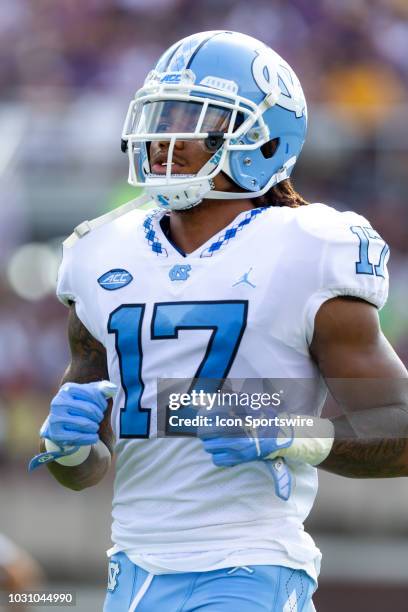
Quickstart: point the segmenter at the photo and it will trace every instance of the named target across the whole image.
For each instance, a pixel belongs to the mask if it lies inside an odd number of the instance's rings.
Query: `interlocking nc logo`
[[[120,566],[119,562],[111,560],[109,563],[108,570],[108,581],[107,590],[113,592],[117,586],[118,582],[118,578],[117,578],[120,572]]]
[[[45,454],[37,460],[41,463],[43,463],[49,461],[49,459],[53,458],[53,455],[51,454]]]
[[[171,281],[184,281],[188,279],[189,277],[189,273],[191,270],[191,265],[180,265],[180,264],[172,267],[169,272],[169,277]]]

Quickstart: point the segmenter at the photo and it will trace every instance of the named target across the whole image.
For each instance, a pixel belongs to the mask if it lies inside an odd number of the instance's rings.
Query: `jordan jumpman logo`
[[[244,273],[240,279],[235,283],[231,286],[233,287],[238,285],[242,283],[247,284],[253,288],[257,287],[256,286],[255,284],[251,283],[248,279],[249,275],[252,270],[252,266],[248,271],[249,272]]]

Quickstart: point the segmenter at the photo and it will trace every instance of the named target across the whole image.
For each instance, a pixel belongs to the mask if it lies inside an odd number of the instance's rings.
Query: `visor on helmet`
[[[136,134],[144,133],[153,135],[162,134],[183,134],[190,136],[211,132],[227,132],[230,126],[232,111],[215,105],[205,105],[199,102],[171,100],[144,102],[139,116],[135,117],[135,124],[132,131]]]

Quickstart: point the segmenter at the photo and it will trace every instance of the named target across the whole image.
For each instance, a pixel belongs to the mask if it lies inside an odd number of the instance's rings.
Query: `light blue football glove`
[[[76,452],[80,447],[95,444],[99,439],[98,430],[108,404],[108,399],[116,395],[117,387],[108,380],[82,384],[70,382],[63,385],[50,403],[50,413],[40,429],[40,436],[49,440],[58,446],[57,450],[44,452],[37,455],[30,461],[29,472],[41,465]]]
[[[285,501],[289,498],[291,490],[291,473],[284,459],[277,454],[281,450],[288,448],[293,444],[293,428],[268,427],[268,437],[259,437],[257,429],[242,427],[244,437],[225,435],[225,428],[210,427],[200,429],[199,436],[203,442],[204,450],[212,456],[213,463],[219,467],[229,467],[252,461],[264,461],[270,471],[273,478],[276,495]]]
[[[292,443],[292,437],[280,439],[278,437],[264,438],[258,438],[254,435],[250,436],[249,431],[247,437],[243,438],[233,437],[219,437],[207,436],[201,437],[206,451],[211,454],[215,465],[225,467],[232,466],[251,461],[258,460],[263,460],[270,455],[290,446]]]

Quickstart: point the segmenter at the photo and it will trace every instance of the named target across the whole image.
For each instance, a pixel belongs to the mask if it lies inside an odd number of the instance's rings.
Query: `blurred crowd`
[[[307,92],[311,101],[340,100],[347,103],[360,104],[375,98],[377,102],[403,100],[408,70],[408,4],[403,0],[327,0],[312,2],[305,0],[254,0],[247,2],[236,0],[203,0],[197,3],[186,0],[39,0],[34,3],[23,0],[3,0],[0,27],[0,89],[11,99],[38,96],[43,88],[59,89],[62,96],[77,88],[105,90],[133,88],[140,75],[146,73],[163,50],[177,39],[196,31],[225,28],[248,33],[257,37],[279,50],[305,79]]]
[[[247,2],[236,0],[203,0],[197,3],[186,0],[39,0],[34,3],[26,0],[3,0],[0,28],[0,88],[4,95],[13,99],[30,98],[53,95],[78,95],[77,89],[107,91],[127,91],[134,88],[141,75],[146,74],[162,51],[176,40],[196,31],[216,29],[231,29],[253,35],[277,49],[301,73],[310,101],[335,101],[356,106],[400,102],[405,99],[408,70],[408,4],[403,0],[320,0],[313,2],[306,0],[254,0]]]
[[[0,122],[3,137],[0,158],[0,361],[0,450],[11,436],[15,453],[33,443],[34,431],[69,358],[65,338],[65,310],[49,292],[30,302],[12,289],[6,268],[10,259],[23,242],[56,240],[86,216],[98,214],[132,196],[121,190],[126,178],[126,165],[117,153],[121,124],[128,100],[165,48],[176,40],[199,30],[230,29],[253,35],[271,45],[290,62],[302,80],[310,109],[310,139],[295,176],[295,184],[310,201],[324,201],[340,208],[352,208],[364,214],[391,245],[391,298],[382,315],[385,331],[408,364],[408,317],[405,304],[408,297],[408,220],[405,212],[407,187],[408,137],[408,3],[404,0],[260,0],[76,0],[3,0],[0,24]],[[32,421],[27,422],[26,405],[34,406]]]

